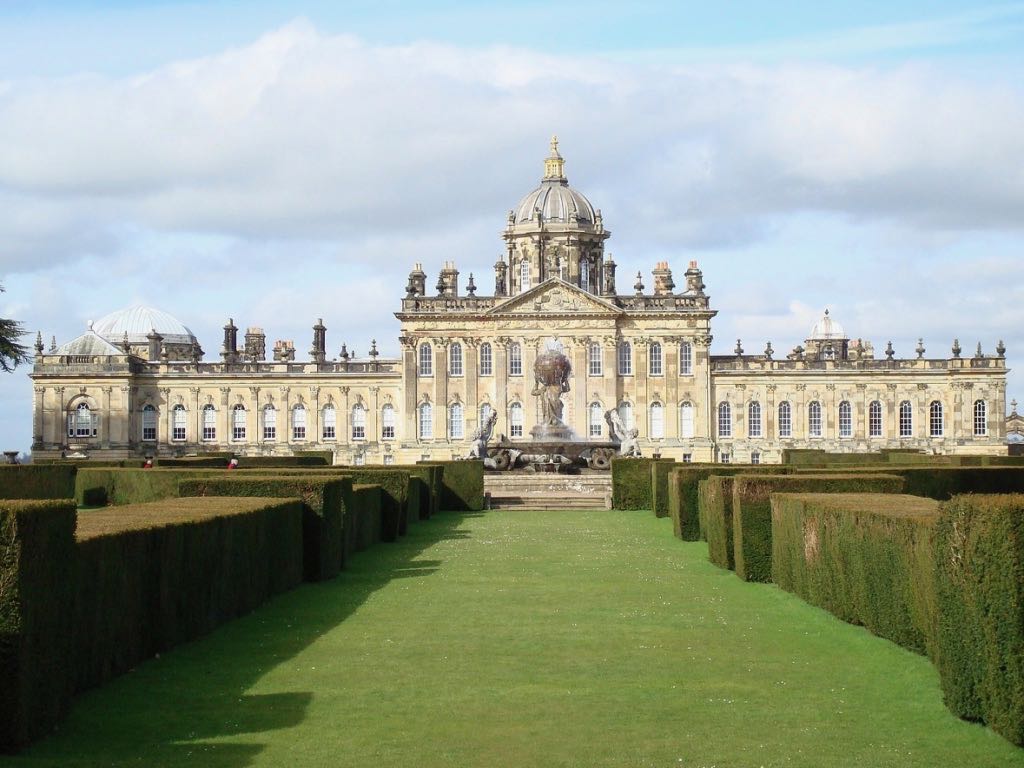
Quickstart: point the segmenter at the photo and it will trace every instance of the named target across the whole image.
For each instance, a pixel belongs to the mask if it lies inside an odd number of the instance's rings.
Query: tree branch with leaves
[[[26,332],[21,322],[11,319],[0,318],[0,367],[5,372],[12,372],[19,364],[28,362],[31,358],[27,348],[18,342]],[[1,285],[0,292],[5,290]]]

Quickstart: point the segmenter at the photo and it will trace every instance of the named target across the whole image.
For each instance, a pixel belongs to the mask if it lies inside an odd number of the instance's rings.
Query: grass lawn
[[[327,584],[308,585],[275,600],[257,612],[78,699],[57,734],[0,766],[416,766],[678,766],[690,767],[824,766],[1024,766],[1024,753],[985,728],[956,720],[943,706],[936,673],[929,662],[820,611],[769,585],[748,584],[706,562],[706,545],[673,539],[670,520],[639,512],[494,512],[467,515],[445,514],[410,528],[408,538],[359,554],[344,574]]]

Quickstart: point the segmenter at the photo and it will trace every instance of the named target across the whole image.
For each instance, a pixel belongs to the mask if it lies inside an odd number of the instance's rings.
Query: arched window
[[[463,376],[463,360],[462,347],[460,343],[456,342],[451,344],[449,351],[449,376]]]
[[[512,343],[509,348],[509,376],[519,376],[523,375],[522,360],[522,349],[520,343]]]
[[[212,404],[208,404],[203,407],[202,414],[202,439],[205,441],[216,441],[216,409]]]
[[[758,401],[751,401],[748,405],[748,437],[755,438],[760,438],[762,435],[762,415],[761,406]]]
[[[184,441],[186,438],[187,414],[185,406],[181,404],[178,404],[173,407],[171,415],[172,419],[172,440],[177,441]]]
[[[852,437],[853,433],[852,418],[852,409],[851,404],[847,401],[842,401],[839,405],[838,410],[839,432],[839,438],[845,438]]]
[[[142,416],[142,440],[147,441],[155,441],[157,438],[157,410],[153,405],[149,404],[143,407]]]
[[[929,433],[930,437],[942,437],[944,432],[943,407],[942,403],[937,400],[931,402],[929,408]]]
[[[381,410],[381,438],[384,440],[393,440],[396,436],[396,419],[394,407],[390,404],[385,404]]]
[[[664,410],[662,404],[658,402],[653,402],[650,407],[650,438],[655,439],[664,439]]]
[[[810,437],[822,437],[822,414],[820,401],[812,401],[808,407],[808,433]]]
[[[583,291],[590,292],[590,265],[586,261],[582,260],[580,262],[580,286]]]
[[[277,409],[272,405],[267,405],[263,410],[263,440],[276,440]]]
[[[987,429],[987,405],[985,400],[975,400],[973,407],[973,436],[986,436],[988,432]]]
[[[883,437],[883,427],[882,404],[879,400],[874,400],[869,403],[869,411],[868,415],[869,429],[869,437]]]
[[[592,402],[589,407],[588,436],[592,438],[600,438],[603,434],[603,425],[604,421],[603,414],[603,410],[601,404],[597,402]]]
[[[649,345],[649,375],[654,376],[661,376],[663,371],[662,358],[662,346],[659,342],[654,342]]]
[[[900,402],[899,409],[899,437],[913,437],[913,409],[910,401],[905,400]]]
[[[603,373],[603,361],[602,348],[600,342],[593,342],[589,344],[588,353],[588,374],[591,376],[601,376]]]
[[[718,408],[718,436],[721,438],[727,438],[732,436],[731,412],[731,407],[728,402],[724,401],[719,403]]]
[[[73,412],[68,415],[68,435],[72,437],[84,438],[97,436],[98,432],[98,415],[93,413],[87,403],[83,401],[79,403]]]
[[[333,404],[328,403],[323,408],[321,414],[322,439],[327,440],[336,440],[336,411]]]
[[[621,342],[618,347],[618,370],[620,376],[632,375],[632,350],[629,342]]]
[[[246,439],[246,410],[243,404],[238,404],[233,408],[232,415],[232,439],[236,441],[241,441]]]
[[[483,403],[479,409],[479,426],[482,427],[490,419],[493,412],[492,406],[488,403]]]
[[[792,436],[792,405],[787,401],[782,401],[778,407],[778,434],[780,438],[788,438]]]
[[[305,407],[301,404],[297,404],[292,410],[292,439],[296,441],[302,441],[306,439],[307,416]]]
[[[523,408],[520,403],[516,402],[511,404],[509,411],[509,419],[510,437],[523,437],[523,429],[524,419]]]
[[[428,403],[423,403],[419,406],[418,413],[418,417],[419,438],[422,440],[433,439],[433,425],[432,406]]]
[[[635,422],[632,404],[628,402],[623,402],[619,404],[618,409],[620,417],[625,428],[628,430],[635,428]]]
[[[680,367],[679,369],[680,375],[692,375],[692,367],[693,359],[691,342],[682,342],[680,346]]]
[[[366,440],[366,410],[364,406],[358,403],[351,409],[351,440]]]
[[[433,360],[433,353],[431,344],[425,342],[420,345],[419,352],[418,375],[424,377],[429,377],[433,375],[433,370],[432,366]]]
[[[681,404],[680,409],[680,437],[686,439],[692,439],[695,433],[694,424],[694,406],[688,401]]]
[[[528,290],[531,286],[531,277],[529,260],[525,257],[523,257],[520,262],[520,286],[521,292]]]
[[[464,438],[464,429],[463,406],[459,403],[452,403],[449,408],[449,438],[457,440]]]
[[[485,376],[489,376],[493,375],[493,363],[492,348],[491,344],[484,342],[480,348],[480,358],[479,362],[480,370],[480,375]]]

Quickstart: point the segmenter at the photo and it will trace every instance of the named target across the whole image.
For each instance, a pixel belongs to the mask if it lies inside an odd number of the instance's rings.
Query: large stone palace
[[[455,263],[445,263],[431,292],[421,264],[414,265],[399,309],[401,357],[383,358],[372,347],[368,355],[328,357],[323,321],[314,325],[308,360],[297,360],[294,342],[277,341],[268,357],[264,330],[249,327],[240,344],[233,320],[225,326],[219,361],[207,361],[194,333],[168,313],[139,306],[112,313],[69,342],[46,349],[38,336],[34,369],[33,454],[45,457],[80,452],[96,459],[230,450],[241,454],[286,454],[309,450],[332,450],[337,463],[394,463],[465,455],[475,427],[497,411],[497,430],[513,443],[528,442],[538,411],[532,363],[551,343],[559,344],[572,363],[569,391],[563,396],[564,418],[582,441],[609,442],[607,411],[616,408],[626,428],[636,428],[643,453],[694,461],[777,462],[786,448],[819,448],[843,453],[902,447],[944,454],[1005,453],[1005,349],[1000,341],[992,354],[963,350],[955,340],[947,357],[927,357],[920,343],[913,358],[897,358],[890,345],[878,355],[870,342],[850,337],[828,311],[793,351],[747,354],[738,342],[733,355],[711,355],[713,309],[697,262],[690,261],[678,286],[667,262],[657,263],[648,288],[639,272],[630,290],[620,290],[601,212],[568,183],[554,138],[541,182],[509,212],[491,295],[480,295],[472,274],[463,286]]]

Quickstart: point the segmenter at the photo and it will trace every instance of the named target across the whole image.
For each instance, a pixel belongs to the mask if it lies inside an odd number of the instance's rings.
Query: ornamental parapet
[[[743,371],[880,371],[906,370],[910,371],[933,370],[948,371],[952,370],[1005,369],[1005,358],[995,357],[934,359],[904,359],[882,360],[870,359],[846,360],[772,360],[762,356],[711,356],[711,371],[716,372]]]

